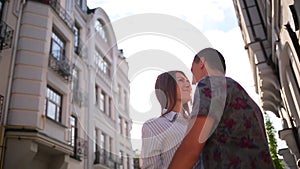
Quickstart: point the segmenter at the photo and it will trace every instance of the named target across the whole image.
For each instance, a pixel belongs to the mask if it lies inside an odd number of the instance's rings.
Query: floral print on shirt
[[[192,117],[201,116],[209,116],[215,120],[215,125],[208,140],[207,141],[202,153],[203,157],[203,163],[205,169],[264,169],[272,169],[274,168],[269,151],[268,143],[266,137],[262,113],[256,103],[251,98],[239,83],[228,77],[220,76],[208,76],[198,83],[193,106]],[[225,97],[221,96],[225,93]]]

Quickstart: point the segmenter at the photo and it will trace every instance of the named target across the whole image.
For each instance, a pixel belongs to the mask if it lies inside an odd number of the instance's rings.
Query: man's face
[[[192,84],[194,84],[198,83],[198,82],[201,78],[202,74],[201,76],[202,72],[201,74],[201,61],[197,62],[199,63],[193,62],[192,64],[191,71],[193,75],[193,79]]]

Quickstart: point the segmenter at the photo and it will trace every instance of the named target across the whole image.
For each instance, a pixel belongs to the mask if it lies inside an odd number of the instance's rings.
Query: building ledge
[[[297,157],[299,157],[300,156],[299,152],[295,138],[295,136],[293,132],[293,129],[291,128],[285,128],[287,129],[280,130],[278,131],[279,137],[280,139],[285,140],[287,145],[291,152],[292,153]]]
[[[281,155],[288,166],[290,168],[297,168],[296,163],[294,156],[293,156],[288,148],[282,148],[284,149],[279,149],[278,154]]]
[[[43,145],[44,147],[48,147],[47,149],[51,150],[54,154],[59,154],[63,153],[68,155],[72,155],[73,153],[73,148],[65,143],[50,137],[38,131],[34,130],[20,129],[21,130],[13,129],[14,130],[8,129],[5,137],[8,138],[14,139],[19,139],[30,140],[34,141],[39,144]]]

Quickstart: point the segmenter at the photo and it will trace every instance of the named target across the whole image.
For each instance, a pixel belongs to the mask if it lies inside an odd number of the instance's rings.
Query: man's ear
[[[199,61],[199,64],[200,68],[204,68],[205,64],[205,58],[203,57],[201,57]]]

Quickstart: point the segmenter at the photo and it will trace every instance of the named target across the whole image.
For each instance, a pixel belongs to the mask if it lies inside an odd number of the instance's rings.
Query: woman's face
[[[190,82],[182,73],[178,72],[175,74],[177,85],[177,99],[180,100],[181,100],[182,104],[186,103],[190,101],[191,101],[191,94],[192,90]]]

